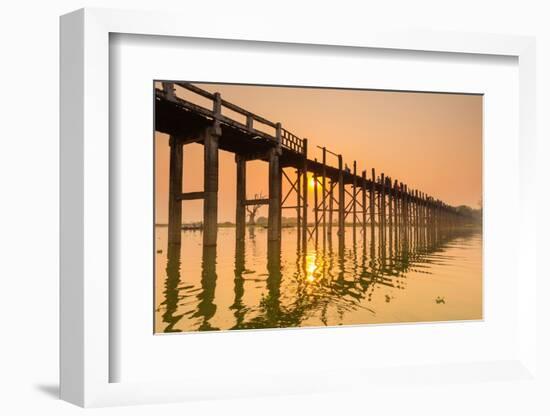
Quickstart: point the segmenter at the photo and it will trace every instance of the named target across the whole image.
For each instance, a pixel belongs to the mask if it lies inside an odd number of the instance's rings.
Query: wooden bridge
[[[169,218],[168,243],[181,244],[182,200],[203,199],[203,247],[216,247],[218,222],[218,151],[223,150],[235,153],[237,183],[236,196],[236,238],[238,243],[245,239],[246,205],[268,204],[268,242],[276,247],[281,242],[282,209],[292,209],[296,211],[299,244],[306,248],[309,238],[331,239],[336,227],[340,249],[344,247],[346,225],[351,223],[354,240],[358,229],[366,236],[368,230],[374,235],[377,226],[379,239],[383,241],[399,233],[400,238],[426,238],[443,230],[454,228],[470,220],[460,214],[456,208],[381,173],[377,176],[373,168],[368,176],[366,170],[358,171],[356,160],[348,168],[341,155],[320,146],[321,160],[308,158],[309,139],[299,137],[282,127],[281,123],[268,120],[223,99],[219,93],[211,93],[189,83],[179,82],[161,82],[162,88],[155,88],[155,130],[170,135]],[[197,142],[204,145],[204,192],[184,192],[182,186],[184,145]],[[269,163],[269,193],[267,199],[246,199],[246,163],[252,160],[262,160]],[[308,176],[313,176],[313,219],[309,221]],[[200,106],[195,100],[183,99],[181,92],[186,91],[209,101],[209,107]],[[296,196],[296,204],[292,206],[284,205],[293,192]],[[291,189],[283,196],[283,179],[289,183]],[[338,161],[335,167],[326,162],[329,156]],[[288,175],[288,169],[294,170],[296,175]],[[334,223],[334,212],[338,216]]]

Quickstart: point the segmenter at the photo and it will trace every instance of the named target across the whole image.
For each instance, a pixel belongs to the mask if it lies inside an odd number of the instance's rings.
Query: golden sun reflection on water
[[[306,257],[306,281],[311,282],[315,281],[315,273],[317,269],[317,265],[316,262],[317,258],[315,253],[309,253]]]

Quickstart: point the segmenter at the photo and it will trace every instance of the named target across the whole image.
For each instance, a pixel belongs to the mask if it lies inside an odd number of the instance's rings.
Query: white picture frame
[[[274,394],[273,386],[286,385],[275,393],[315,392],[348,388],[349,384],[334,382],[315,382],[316,375],[279,373],[270,382],[231,386],[222,378],[213,384],[203,380],[167,381],[132,383],[110,382],[110,364],[119,358],[110,350],[109,315],[110,302],[109,291],[110,258],[109,253],[109,185],[110,181],[109,136],[109,36],[115,33],[142,35],[293,43],[341,47],[376,48],[447,53],[517,56],[519,68],[519,98],[520,174],[518,178],[520,201],[519,240],[517,244],[518,270],[525,284],[518,288],[517,299],[518,317],[517,356],[505,361],[462,364],[444,363],[438,366],[419,366],[414,375],[421,380],[439,379],[434,375],[444,372],[447,381],[456,380],[478,382],[485,378],[476,376],[486,371],[500,373],[519,381],[536,377],[536,305],[534,301],[536,288],[535,249],[536,216],[524,214],[535,212],[534,188],[535,150],[535,42],[533,38],[516,36],[456,33],[386,32],[367,30],[329,34],[319,29],[304,31],[296,27],[281,32],[275,25],[267,24],[244,35],[236,34],[232,29],[234,22],[206,26],[199,22],[188,21],[182,26],[179,14],[94,9],[83,9],[61,17],[61,346],[61,398],[81,406],[98,406],[190,400],[196,398],[231,397]],[[369,370],[368,374],[357,369],[342,369],[326,375],[339,381],[341,373],[348,374],[356,389],[371,385],[376,378],[391,382],[386,368]],[[402,379],[405,373],[392,369],[394,377]]]

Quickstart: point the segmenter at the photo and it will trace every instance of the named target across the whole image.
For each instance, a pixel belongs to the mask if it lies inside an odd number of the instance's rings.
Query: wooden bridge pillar
[[[362,223],[363,241],[363,245],[365,249],[366,243],[366,230],[367,210],[366,187],[366,171],[364,170],[363,169],[361,178],[362,208]]]
[[[169,139],[170,153],[169,178],[169,208],[168,245],[181,244],[182,208],[182,204],[180,198],[182,191],[183,161],[183,141],[171,135]]]
[[[393,193],[394,205],[393,203],[394,218],[393,222],[395,231],[395,244],[397,247],[398,241],[399,210],[398,189],[398,181],[394,179],[393,188]]]
[[[401,234],[402,233],[406,226],[406,215],[405,211],[406,207],[406,197],[403,184],[400,182],[399,188],[400,198],[401,207],[400,212]]]
[[[409,215],[410,213],[408,188],[406,184],[404,186],[404,218],[405,222],[404,226],[405,230],[405,238],[408,245],[409,240],[410,226],[410,220]]]
[[[353,166],[353,180],[352,184],[353,192],[352,190],[353,199],[352,203],[353,225],[353,241],[355,245],[356,239],[357,214],[357,164],[355,160],[354,159]]]
[[[370,214],[371,236],[371,240],[374,241],[375,229],[375,193],[376,175],[375,170],[376,169],[372,168],[371,173],[371,178],[370,201]]]
[[[380,225],[380,232],[381,237],[380,240],[385,247],[386,235],[386,202],[385,181],[385,176],[382,171],[380,179],[381,190],[380,197],[380,220],[381,218]]]
[[[314,173],[313,176],[314,208],[314,226],[315,240],[315,244],[317,244],[318,240],[319,211],[318,200],[318,177],[316,173]],[[315,159],[316,163],[317,159]]]
[[[282,185],[282,179],[278,148],[274,148],[270,150],[269,159],[269,195],[268,218],[268,241],[275,242],[280,241],[281,231],[281,215],[282,195],[281,191]]]
[[[329,210],[328,231],[328,237],[330,241],[332,240],[333,224],[334,201],[334,184],[332,178],[331,180],[329,192]]]
[[[302,213],[301,202],[302,195],[301,188],[301,171],[298,167],[296,170],[296,214],[297,236],[297,244],[299,249],[301,241],[301,223],[302,219],[301,217]]]
[[[419,227],[420,219],[419,221],[420,216],[419,195],[418,190],[415,190],[415,195],[414,193],[415,199],[415,238],[417,245],[419,241]]]
[[[391,183],[391,179],[388,177],[386,180],[385,186],[387,187],[388,193],[388,230],[390,249],[391,250],[392,241],[393,237],[392,232],[393,234],[393,196]]]
[[[236,154],[235,156],[237,176],[236,181],[236,237],[237,241],[243,241],[245,238],[246,212],[246,160],[242,155]]]
[[[342,155],[338,155],[338,191],[339,195],[338,202],[339,206],[338,213],[338,227],[339,249],[342,253],[345,243],[345,194],[344,183],[343,162]]]
[[[308,169],[307,165],[308,155],[307,157],[308,149],[308,142],[307,138],[303,138],[303,154],[302,177],[302,246],[304,250],[307,249],[308,229]]]
[[[326,241],[326,228],[327,224],[326,219],[326,212],[327,208],[326,203],[327,192],[326,183],[326,149],[324,146],[322,149],[322,179],[321,188],[322,194],[321,192],[322,198],[322,221],[323,243],[324,248]]]
[[[205,247],[216,246],[217,242],[218,196],[218,176],[219,172],[218,165],[219,165],[218,156],[219,137],[221,136],[221,130],[219,126],[205,128],[204,137],[204,193],[203,216],[204,220],[203,239],[203,244]]]
[[[428,240],[428,202],[426,198],[426,194],[422,191],[422,242],[425,246]]]

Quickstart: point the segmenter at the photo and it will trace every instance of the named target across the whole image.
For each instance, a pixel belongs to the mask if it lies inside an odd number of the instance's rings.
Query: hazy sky
[[[309,139],[309,158],[320,157],[321,153],[315,146],[325,146],[336,153],[340,153],[350,167],[356,159],[359,172],[374,167],[376,171],[408,184],[409,188],[421,190],[452,205],[469,205],[478,209],[482,193],[482,97],[471,95],[341,90],[329,89],[294,88],[195,84],[211,92],[220,92],[223,98],[267,119],[281,122],[283,127],[300,137]],[[220,150],[219,209],[219,221],[235,221],[235,185],[236,173],[234,155]],[[156,223],[167,223],[169,151],[167,135],[156,133]],[[184,146],[184,192],[203,191],[203,145],[193,144]],[[247,163],[247,197],[252,198],[256,192],[268,195],[267,163],[255,161]],[[183,202],[183,222],[202,221],[202,201]],[[286,210],[282,215],[290,217],[295,216],[295,210]],[[329,156],[328,163],[337,166],[336,158]],[[283,181],[283,196],[290,186]],[[267,207],[263,207],[258,215],[267,215]],[[294,205],[294,199],[289,198],[288,205]]]

